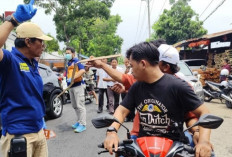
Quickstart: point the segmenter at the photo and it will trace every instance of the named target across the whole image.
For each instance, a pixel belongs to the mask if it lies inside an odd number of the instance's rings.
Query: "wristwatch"
[[[5,21],[8,21],[12,23],[14,27],[17,27],[18,26],[18,22],[15,20],[13,16],[9,15],[5,18]]]
[[[107,128],[107,132],[116,132],[117,134],[117,130],[112,126],[111,126]]]

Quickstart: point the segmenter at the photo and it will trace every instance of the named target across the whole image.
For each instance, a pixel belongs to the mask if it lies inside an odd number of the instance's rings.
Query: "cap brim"
[[[53,40],[54,39],[46,35],[41,35],[43,36],[37,37],[36,38],[47,41]]]

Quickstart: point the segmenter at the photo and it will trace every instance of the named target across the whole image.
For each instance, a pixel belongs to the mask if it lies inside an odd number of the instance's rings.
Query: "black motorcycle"
[[[224,81],[221,83],[217,83],[209,81],[205,81],[205,84],[207,84],[203,87],[204,93],[205,98],[204,99],[205,102],[209,102],[213,99],[220,99],[222,103],[224,100],[228,108],[232,108],[232,84],[231,79],[232,81],[232,77],[231,75],[227,77],[228,79],[228,81]]]
[[[227,87],[225,90],[225,93],[228,98],[230,98],[231,101],[232,97],[232,76],[230,76],[232,75],[228,76]],[[227,108],[228,108],[232,109],[232,102],[228,100],[226,100],[226,103],[225,101]]]
[[[92,118],[92,122],[95,128],[101,128],[110,126],[113,122],[117,122],[118,123],[127,130],[127,139],[122,141],[123,142],[119,142],[117,151],[113,150],[118,156],[129,157],[153,157],[157,156],[168,157],[194,157],[195,155],[195,150],[188,143],[184,134],[184,131],[180,130],[179,126],[181,126],[176,123],[175,122],[171,129],[177,129],[180,135],[180,139],[176,141],[174,141],[168,138],[162,137],[151,136],[145,137],[140,137],[133,141],[130,137],[129,129],[122,124],[115,118],[114,117],[109,115],[110,116],[105,116],[93,119]],[[201,126],[205,128],[215,129],[219,127],[222,123],[223,119],[219,117],[213,115],[207,114],[199,118],[199,119],[194,125],[190,127],[185,130],[186,131],[195,126]],[[98,154],[105,153],[109,150],[105,150],[103,144],[101,144],[97,147],[104,149],[103,151],[98,152]],[[212,156],[214,156],[214,153],[212,153]]]
[[[85,101],[89,101],[89,103],[92,103],[94,99],[94,95],[93,95],[91,90],[89,86],[90,85],[86,83],[86,80],[84,80],[85,84],[85,88],[84,86],[85,90]]]

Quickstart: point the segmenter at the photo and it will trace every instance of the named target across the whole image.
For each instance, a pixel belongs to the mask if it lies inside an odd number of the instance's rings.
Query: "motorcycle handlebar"
[[[102,143],[98,145],[98,148],[104,148],[104,143]],[[119,142],[118,146],[122,146],[123,144],[123,142]],[[114,149],[114,146],[113,147]]]
[[[195,149],[191,146],[187,145],[184,145],[185,151],[186,149],[189,153],[194,154],[195,153]]]

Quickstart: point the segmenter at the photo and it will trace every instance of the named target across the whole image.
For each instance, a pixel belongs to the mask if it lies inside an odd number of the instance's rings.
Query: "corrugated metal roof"
[[[203,38],[209,39],[221,36],[225,35],[230,34],[232,33],[232,30],[227,30],[225,31],[219,32],[207,35],[204,35]]]
[[[193,42],[203,40],[211,39],[222,36],[229,34],[232,34],[232,30],[227,30],[225,31],[219,32],[211,34],[205,35],[199,38],[194,38],[182,41],[177,43],[172,46],[176,47],[180,47],[184,45],[189,44],[191,42]]]

